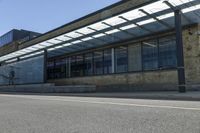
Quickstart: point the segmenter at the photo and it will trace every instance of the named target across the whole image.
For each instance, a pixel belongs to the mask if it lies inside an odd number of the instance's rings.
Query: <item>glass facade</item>
[[[103,74],[103,65],[104,67],[103,63],[104,65],[103,58],[103,51],[97,51],[95,52],[94,53],[94,74],[96,75]]]
[[[91,53],[87,53],[89,54],[85,54],[85,76],[89,76],[93,75],[93,54]]]
[[[74,77],[79,76],[77,74],[76,61],[76,56],[72,56],[71,58],[70,56],[70,65],[71,63],[70,68],[71,72],[70,73],[71,75],[69,76]]]
[[[127,53],[128,48],[126,46],[122,46],[122,47],[115,48],[115,72],[118,73],[127,72],[128,68],[128,51]]]
[[[4,46],[2,45],[7,44],[13,41],[13,31],[10,32],[0,37],[0,46]]]
[[[142,43],[143,49],[143,54],[142,52],[143,60],[143,69],[146,70],[153,70],[158,68],[158,47],[157,40],[149,40],[151,41],[146,41]]]
[[[106,49],[108,50],[104,50],[104,64],[103,62],[104,66],[104,74],[111,74],[112,72],[112,50],[110,49]]]
[[[177,65],[176,54],[176,42],[175,37],[172,36],[170,37],[161,38],[159,41],[159,67],[162,68],[175,67]]]
[[[66,77],[70,77],[70,58],[66,58],[66,67],[65,65],[66,69]]]
[[[99,51],[95,51],[83,54],[76,55],[60,59],[50,60],[47,64],[48,69],[47,70],[48,79],[53,79],[73,77],[91,76],[116,73],[135,72],[154,70],[167,69],[176,68],[177,63],[176,50],[176,42],[174,36],[166,36],[168,37],[158,38],[153,40],[149,40],[137,43],[126,45],[128,46],[119,46],[114,48],[114,54],[112,54],[112,48],[106,49]]]
[[[55,64],[54,69],[54,78],[57,79],[62,78],[66,78],[66,60],[64,59],[57,59],[59,60],[55,60],[55,62],[54,66]]]
[[[83,55],[80,55],[76,56],[76,76],[84,76],[84,56]]]
[[[137,44],[133,45],[129,45],[128,48],[128,66],[129,64],[128,68],[130,72],[133,71],[141,71],[142,69],[142,59],[141,50],[141,46],[140,44]]]
[[[47,75],[48,79],[54,79],[54,61],[48,61],[47,66],[48,70],[47,68]]]

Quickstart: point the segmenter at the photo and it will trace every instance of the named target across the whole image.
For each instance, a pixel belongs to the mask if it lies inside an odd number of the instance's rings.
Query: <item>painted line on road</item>
[[[140,107],[155,108],[171,109],[187,110],[198,111],[200,111],[200,108],[192,108],[177,106],[173,106],[157,105],[152,105],[142,104],[126,103],[122,103],[110,102],[96,101],[80,100],[64,99],[55,98],[51,97],[51,99],[47,98],[48,97],[41,98],[43,97],[35,97],[14,95],[8,95],[0,94],[0,96],[9,97],[23,98],[27,99],[38,100],[56,101],[69,102],[87,103],[93,104],[97,104],[112,105],[125,106]]]

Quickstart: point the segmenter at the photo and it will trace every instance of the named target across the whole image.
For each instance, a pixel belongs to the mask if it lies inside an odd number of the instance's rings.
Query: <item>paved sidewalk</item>
[[[187,100],[196,101],[200,101],[200,91],[192,91],[185,93],[181,93],[173,91],[168,91],[170,92],[129,92],[123,93],[125,92],[119,93],[91,93],[73,94],[63,94],[69,96],[74,96],[91,97],[95,97],[116,98],[127,98],[144,99],[154,99],[171,100]]]
[[[104,93],[68,93],[0,93],[3,94],[11,94],[16,95],[14,94],[32,95],[39,95],[56,96],[62,96],[85,97],[94,97],[111,98],[121,98],[138,99],[150,99],[167,100],[179,100],[196,101],[200,101],[200,91],[190,91],[186,93],[181,93],[174,91],[164,91],[160,92],[122,92]]]

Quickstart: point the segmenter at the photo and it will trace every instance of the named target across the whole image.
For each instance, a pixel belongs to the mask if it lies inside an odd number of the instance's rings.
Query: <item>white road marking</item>
[[[155,108],[172,109],[186,110],[199,111],[200,111],[200,108],[192,108],[177,106],[173,106],[157,105],[152,105],[142,104],[126,103],[120,103],[112,102],[96,101],[81,100],[67,99],[61,99],[53,97],[52,96],[50,100],[48,97],[36,97],[24,96],[14,95],[10,95],[0,94],[0,96],[7,97],[26,98],[24,99],[40,100],[55,101],[72,102],[86,103],[95,104],[99,104],[110,105],[127,106],[140,107]]]

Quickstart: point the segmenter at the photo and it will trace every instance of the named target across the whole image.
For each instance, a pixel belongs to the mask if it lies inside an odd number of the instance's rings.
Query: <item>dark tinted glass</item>
[[[104,74],[108,74],[112,73],[112,50],[110,49],[106,49],[108,50],[104,50]]]
[[[115,67],[116,73],[127,72],[128,68],[128,61],[127,48],[126,46],[122,46],[122,47],[115,48]]]
[[[143,66],[144,70],[153,70],[158,68],[158,48],[157,41],[155,40],[150,40],[152,41],[147,41],[143,42]]]
[[[176,66],[177,62],[176,51],[176,42],[175,37],[171,36],[169,37],[161,38],[159,41],[159,64],[161,68],[177,67]]]
[[[103,74],[103,51],[98,51],[94,52],[94,74],[96,75]]]

